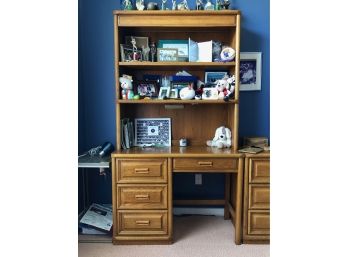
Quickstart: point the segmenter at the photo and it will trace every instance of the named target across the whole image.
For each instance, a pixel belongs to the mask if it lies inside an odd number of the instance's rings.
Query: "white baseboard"
[[[209,215],[220,216],[224,216],[224,208],[188,208],[180,207],[177,207],[173,208],[173,214],[176,215],[190,214],[193,215]]]

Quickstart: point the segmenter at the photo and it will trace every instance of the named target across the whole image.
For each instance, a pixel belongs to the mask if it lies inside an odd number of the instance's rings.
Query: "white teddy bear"
[[[231,130],[230,129],[223,126],[217,128],[213,140],[208,140],[207,143],[208,146],[220,148],[230,148],[232,144]]]

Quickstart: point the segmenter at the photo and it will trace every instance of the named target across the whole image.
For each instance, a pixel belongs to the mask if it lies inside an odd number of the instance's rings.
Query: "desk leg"
[[[229,206],[231,191],[231,174],[227,173],[225,175],[225,196],[224,198],[225,202],[224,209],[224,218],[225,220],[230,219]]]
[[[237,180],[236,207],[236,212],[235,231],[235,242],[238,246],[239,245],[241,244],[242,224],[242,193],[243,173],[243,159],[241,158],[239,158],[239,163],[238,167]]]

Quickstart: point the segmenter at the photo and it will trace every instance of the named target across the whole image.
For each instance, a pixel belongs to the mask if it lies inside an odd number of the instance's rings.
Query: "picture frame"
[[[135,94],[138,94],[141,98],[148,97],[157,97],[159,93],[159,85],[158,81],[152,80],[138,80],[140,81],[135,81],[133,88]]]
[[[132,46],[131,42],[132,38],[133,37],[135,39],[136,43],[136,47],[139,49],[148,48],[149,46],[149,38],[147,37],[132,36],[126,36],[125,39],[125,44],[128,45]]]
[[[205,82],[206,86],[213,85],[215,85],[217,80],[223,79],[222,78],[226,75],[228,75],[228,72],[226,71],[207,71],[209,72],[205,72]]]
[[[171,90],[170,88],[170,93],[168,97],[168,98],[172,99],[176,99],[179,98],[179,93],[177,92],[179,92],[177,88],[172,88]]]
[[[177,89],[179,95],[181,89],[182,89],[189,86],[192,83],[190,82],[177,82],[171,81],[171,88],[173,89]]]
[[[136,60],[133,59],[133,47],[131,45],[121,44],[120,45],[120,52],[121,62],[139,61],[143,60],[142,59],[142,57],[141,50],[137,50],[136,53],[137,53],[136,58]]]
[[[134,146],[145,146],[166,147],[171,146],[171,118],[134,118],[135,126],[135,141]]]
[[[178,61],[178,49],[174,48],[157,48],[157,61],[160,62],[174,62]]]
[[[162,99],[169,98],[170,93],[171,89],[170,87],[160,87],[160,90],[158,95],[158,99]]]
[[[178,61],[185,62],[189,61],[188,60],[189,54],[189,49],[188,40],[159,40],[158,43],[158,48],[174,48],[178,49]]]
[[[219,93],[217,89],[213,87],[211,88],[203,88],[202,99],[205,100],[218,100],[218,95]]]
[[[262,52],[241,52],[240,55],[240,91],[256,91],[261,90],[262,58]]]

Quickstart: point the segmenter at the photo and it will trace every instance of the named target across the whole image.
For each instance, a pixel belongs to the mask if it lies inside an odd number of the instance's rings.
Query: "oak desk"
[[[113,232],[113,244],[166,244],[172,242],[173,220],[172,172],[207,173],[225,173],[225,196],[223,200],[197,200],[198,204],[206,205],[220,203],[224,203],[224,219],[231,219],[235,227],[235,243],[240,245],[242,233],[242,194],[243,172],[243,159],[244,155],[230,149],[219,149],[202,146],[179,147],[175,146],[166,148],[134,148],[112,152],[112,178]],[[186,203],[190,205],[196,200],[190,200]],[[180,204],[185,204],[185,201],[180,201]]]

